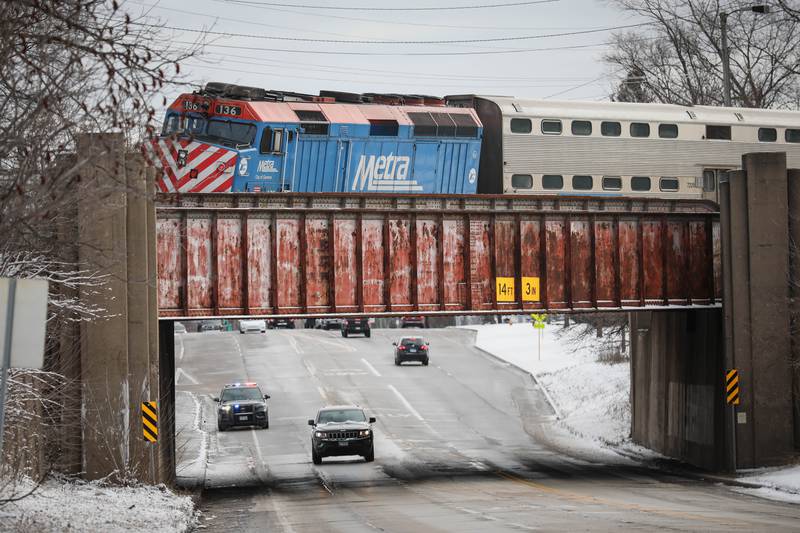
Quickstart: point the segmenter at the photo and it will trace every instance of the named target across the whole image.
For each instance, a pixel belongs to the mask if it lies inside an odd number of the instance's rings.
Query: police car
[[[262,392],[257,383],[251,382],[242,382],[225,385],[219,397],[215,397],[214,401],[219,403],[217,411],[218,431],[222,432],[232,427],[241,426],[254,426],[264,429],[269,428],[269,418],[267,402],[270,396]]]

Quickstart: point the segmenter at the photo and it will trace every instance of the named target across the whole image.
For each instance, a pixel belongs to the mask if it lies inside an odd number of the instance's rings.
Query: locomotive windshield
[[[196,135],[203,133],[207,121],[203,118],[197,117],[187,117],[176,114],[167,116],[163,126],[162,135],[169,135],[175,133],[186,133]]]
[[[243,123],[227,120],[211,119],[208,123],[207,134],[203,135],[211,140],[234,147],[239,146],[252,146],[256,135],[256,127],[252,124]]]

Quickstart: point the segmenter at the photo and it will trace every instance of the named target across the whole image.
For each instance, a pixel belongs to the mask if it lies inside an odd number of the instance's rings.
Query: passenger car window
[[[634,191],[649,191],[651,188],[651,181],[650,177],[635,176],[631,178],[631,189]]]
[[[777,130],[774,128],[759,128],[758,133],[758,138],[759,142],[777,142]]]
[[[533,185],[533,179],[531,175],[523,174],[513,174],[511,182],[512,188],[519,189],[531,189]]]
[[[621,124],[618,122],[601,122],[601,134],[604,136],[608,136],[617,137],[621,135]]]
[[[255,387],[236,387],[234,388],[224,389],[221,396],[221,402],[236,401],[259,400],[263,399],[263,396],[259,388]]]
[[[667,177],[661,177],[660,180],[660,191],[670,191],[674,192],[679,190],[679,181],[677,178]]]
[[[349,421],[358,422],[363,422],[367,420],[362,410],[358,409],[332,409],[330,410],[320,411],[318,417],[318,424],[333,423],[341,423]]]
[[[630,133],[631,137],[635,137],[642,138],[650,136],[650,125],[647,123],[634,122],[630,124]]]
[[[563,175],[543,175],[542,180],[542,185],[543,189],[550,190],[558,190],[563,189]]]
[[[571,124],[571,131],[573,135],[577,135],[586,136],[591,135],[592,131],[592,123],[589,121],[583,121],[573,120]]]
[[[592,176],[586,175],[577,175],[572,177],[572,188],[576,190],[591,190],[593,187],[593,180]]]
[[[678,137],[678,126],[675,124],[659,124],[659,138],[668,138],[673,139]]]
[[[541,125],[541,129],[543,134],[561,135],[562,131],[562,124],[560,120],[542,120]]]
[[[711,140],[731,140],[731,126],[713,125],[706,125],[706,139]]]
[[[616,191],[621,190],[622,186],[622,181],[621,177],[617,176],[604,176],[602,179],[602,188],[605,190],[609,190]]]
[[[793,143],[800,143],[800,129],[786,129],[785,134],[785,138],[786,142]]]
[[[532,124],[531,120],[527,119],[517,118],[512,118],[510,124],[511,132],[521,134],[528,134],[532,132]]]

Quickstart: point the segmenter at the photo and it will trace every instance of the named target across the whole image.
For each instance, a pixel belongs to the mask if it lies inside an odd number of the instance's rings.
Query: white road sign
[[[13,310],[12,309],[13,323],[11,334],[11,347],[10,368],[42,368],[44,355],[48,289],[48,281],[43,279],[17,279]],[[6,327],[8,320],[8,305],[12,283],[9,278],[0,278],[0,353],[5,345],[7,332]]]

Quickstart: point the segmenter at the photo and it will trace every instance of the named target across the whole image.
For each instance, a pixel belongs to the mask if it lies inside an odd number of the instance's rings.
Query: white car
[[[266,321],[261,319],[252,319],[248,320],[239,320],[239,330],[241,334],[244,334],[252,331],[256,332],[265,333],[267,328]]]

